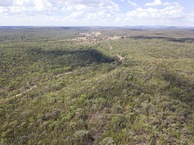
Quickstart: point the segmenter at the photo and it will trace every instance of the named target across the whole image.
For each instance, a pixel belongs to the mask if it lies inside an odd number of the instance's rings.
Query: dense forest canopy
[[[179,144],[194,144],[194,30],[173,29],[153,30],[118,28],[59,27],[57,28],[21,27],[11,28],[5,28],[0,28],[0,140],[2,145],[15,144],[25,145],[29,144],[76,145],[114,145],[129,144],[133,145],[144,144],[152,145]]]

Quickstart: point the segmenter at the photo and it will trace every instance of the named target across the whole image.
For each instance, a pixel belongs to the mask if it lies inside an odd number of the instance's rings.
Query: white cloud
[[[66,0],[68,1],[64,1],[60,3],[65,7],[63,9],[70,11],[79,11],[81,10],[88,11],[92,10],[93,11],[104,10],[111,12],[115,12],[119,9],[118,5],[113,2],[111,1],[113,0],[108,0],[104,1],[100,0],[92,0],[94,1],[88,0]]]
[[[131,23],[137,22],[133,25],[144,25],[147,23],[150,25],[156,25],[171,24],[175,24],[173,23],[177,21],[175,20],[179,20],[179,21],[184,18],[183,8],[180,4],[176,3],[173,3],[170,5],[160,9],[154,8],[141,8],[141,7],[136,9],[132,11],[128,11],[128,12],[124,14],[120,14],[118,15],[116,20],[117,22],[122,21],[123,21],[126,23],[133,24]],[[140,24],[143,23],[145,24]]]
[[[14,5],[21,6],[34,6],[34,2],[30,0],[15,0],[14,3]]]
[[[173,25],[194,25],[194,14],[184,13],[184,9],[179,3],[173,2],[163,2],[163,4],[161,0],[156,0],[150,3],[146,3],[146,7],[137,7],[137,4],[132,0],[121,0],[116,2],[112,0],[2,0],[0,3],[0,25],[37,25],[78,25],[108,25],[112,26],[117,25],[166,25],[164,24]],[[128,3],[136,8],[133,10],[123,10],[121,6],[118,5],[122,2]],[[154,6],[161,6],[159,7],[152,7]]]
[[[46,15],[44,16],[46,17],[50,17],[46,20],[51,20],[52,24],[59,20],[64,23],[65,22],[69,23],[72,22],[77,23],[81,26],[80,22],[82,23],[91,24],[97,22],[102,22],[104,23],[108,21],[112,22],[114,19],[115,14],[119,11],[119,6],[111,0],[105,0],[107,1],[99,0],[56,0],[58,1],[52,0],[10,0],[6,2],[0,2],[0,17],[2,15],[10,17],[14,16],[19,19],[23,17],[22,19],[31,19],[35,21],[33,22],[36,22],[41,19],[34,20],[40,16]],[[17,20],[15,19],[11,19],[15,21]],[[5,16],[4,19],[6,19]]]
[[[183,7],[179,4],[175,4],[171,5],[161,9],[153,8],[147,8],[145,9],[141,8],[137,8],[136,10],[128,12],[129,15],[136,17],[143,17],[148,19],[157,18],[159,19],[164,18],[177,18],[182,16],[183,12]]]
[[[136,7],[138,5],[136,3],[129,0],[128,1],[128,3],[133,6]]]
[[[119,6],[111,0],[102,1],[102,0],[56,0],[58,1],[50,0],[8,0],[5,2],[0,2],[0,12],[6,12],[6,15],[11,15],[18,14],[18,13],[30,15],[30,14],[35,15],[37,14],[35,13],[48,14],[51,12],[54,14],[56,13],[60,13],[63,14],[67,12],[72,13],[79,11],[83,11],[86,13],[98,13],[99,11],[103,11],[107,13],[114,13],[118,11],[119,10]]]
[[[161,0],[154,0],[154,1],[150,3],[146,3],[145,6],[157,6],[162,5],[162,4]]]
[[[6,15],[18,15],[20,12],[20,14],[24,14],[31,15],[29,14],[36,15],[38,13],[45,13],[45,14],[50,12],[50,11],[54,10],[54,9],[53,5],[48,1],[50,0],[9,0],[9,1],[5,3],[0,2],[0,9],[3,9],[3,13]],[[6,6],[2,6],[4,5],[6,4]]]
[[[62,6],[63,5],[62,11],[64,12],[68,12],[69,13],[68,16],[64,16],[64,19],[68,21],[68,19],[75,19],[74,21],[80,22],[81,19],[82,23],[87,22],[88,22],[88,24],[100,22],[114,21],[112,19],[116,13],[117,12],[119,11],[119,6],[116,4],[111,0],[101,1],[103,0],[92,0],[94,1],[88,0],[70,0],[68,1],[62,1],[60,2]]]

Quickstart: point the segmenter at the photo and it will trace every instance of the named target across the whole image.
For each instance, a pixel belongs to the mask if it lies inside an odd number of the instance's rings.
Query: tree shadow
[[[48,73],[46,72],[54,73],[59,74],[57,73],[62,73],[66,71],[72,71],[81,67],[85,67],[95,65],[99,65],[108,63],[112,64],[118,61],[116,58],[112,58],[103,54],[103,53],[97,50],[88,48],[89,49],[71,50],[46,50],[42,48],[35,48],[31,47],[33,48],[20,48],[16,50],[13,51],[11,55],[6,56],[10,58],[8,62],[5,61],[2,67],[3,67],[0,71],[1,75],[0,80],[0,88],[4,87],[6,83],[7,84],[11,83],[11,81],[15,79],[19,80],[28,76],[33,73]],[[5,66],[10,62],[9,67]],[[15,86],[19,86],[18,83],[17,85],[13,85]],[[2,58],[2,60],[5,59],[6,58]]]
[[[162,73],[162,75],[163,79],[168,82],[169,85],[168,86],[165,90],[167,91],[167,93],[175,99],[177,99],[187,104],[193,109],[194,109],[194,82],[186,78],[178,76],[179,75],[166,71],[168,72]]]
[[[89,49],[71,50],[49,50],[35,49],[31,49],[28,54],[34,57],[35,57],[35,61],[40,61],[41,59],[44,63],[49,64],[55,66],[87,66],[93,64],[110,63],[116,61],[116,59],[109,57],[103,54],[99,51],[94,49]]]
[[[174,38],[166,37],[160,36],[162,37],[158,36],[155,37],[151,36],[146,36],[141,35],[137,36],[133,36],[128,38],[141,39],[161,39],[167,41],[176,42],[180,42],[184,43],[185,42],[190,43],[194,42],[194,38]]]

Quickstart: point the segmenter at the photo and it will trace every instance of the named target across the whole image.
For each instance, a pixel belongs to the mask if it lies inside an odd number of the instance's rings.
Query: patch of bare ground
[[[119,60],[120,61],[124,60],[124,57],[120,56],[122,55],[117,54],[117,56]]]
[[[70,39],[70,41],[74,41],[82,43],[88,43],[86,44],[90,43],[88,44],[94,44],[100,41],[107,40],[117,40],[122,38],[124,37],[116,35],[112,36],[105,34],[102,33],[98,31],[91,31],[93,32],[82,33],[78,33],[80,34],[76,37],[72,39]]]

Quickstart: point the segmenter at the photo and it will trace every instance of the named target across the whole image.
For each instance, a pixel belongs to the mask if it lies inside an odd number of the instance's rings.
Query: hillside
[[[31,145],[40,144],[65,145],[140,145],[144,144],[149,145],[186,144],[190,145],[194,144],[194,30],[132,30],[123,28],[25,28],[21,29],[0,29],[0,140],[2,145]]]

